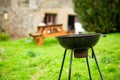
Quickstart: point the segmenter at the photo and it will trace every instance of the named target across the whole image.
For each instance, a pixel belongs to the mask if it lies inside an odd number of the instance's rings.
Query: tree
[[[120,0],[73,0],[74,5],[74,9],[78,16],[78,17],[80,20],[84,28],[88,31],[92,31],[104,33],[114,32],[119,31],[120,33]]]

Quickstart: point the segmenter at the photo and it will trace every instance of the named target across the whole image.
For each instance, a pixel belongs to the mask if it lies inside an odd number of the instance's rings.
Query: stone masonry
[[[65,30],[67,31],[67,23],[68,19],[67,19],[69,14],[71,15],[75,15],[75,14],[73,10],[73,6],[71,0],[0,0],[0,27],[2,27],[6,33],[11,34],[9,35],[13,38],[16,38],[29,37],[29,33],[31,33],[36,32],[36,31],[38,24],[42,22],[45,16],[45,13],[54,13],[58,15],[57,18],[57,24],[63,24]]]

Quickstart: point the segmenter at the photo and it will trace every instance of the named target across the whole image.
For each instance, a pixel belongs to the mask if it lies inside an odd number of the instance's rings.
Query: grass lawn
[[[60,46],[56,39],[57,38],[47,38],[45,41],[44,45],[40,47],[33,43],[32,38],[26,38],[28,39],[13,40],[15,41],[12,40],[0,42],[0,80],[57,80],[58,78],[60,68],[64,51],[64,48]],[[112,34],[107,34],[107,37],[101,37],[98,43],[94,48],[103,76],[105,80],[120,80],[120,33],[116,33]],[[76,59],[78,58],[73,58],[71,80],[89,80],[89,79],[86,62],[84,58]],[[89,50],[89,60],[91,71],[92,76],[93,80],[101,80],[97,69],[96,66],[94,59],[91,58],[91,50]],[[68,50],[67,53],[64,66],[62,75],[61,80],[67,80],[69,64],[70,50]]]

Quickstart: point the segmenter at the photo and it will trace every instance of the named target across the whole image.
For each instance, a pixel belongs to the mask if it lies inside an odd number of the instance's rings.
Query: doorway
[[[68,31],[74,31],[74,27],[75,17],[74,15],[68,15]]]

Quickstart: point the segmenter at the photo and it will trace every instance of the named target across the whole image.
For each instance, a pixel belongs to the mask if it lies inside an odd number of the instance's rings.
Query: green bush
[[[120,2],[120,0],[73,0],[74,5],[74,9],[78,16],[78,17],[80,20],[84,28],[88,31],[92,31],[104,33],[115,32],[117,31],[120,32],[120,8],[119,10],[120,6],[119,8]]]
[[[9,40],[10,37],[9,36],[7,33],[0,33],[0,41],[5,41]]]

